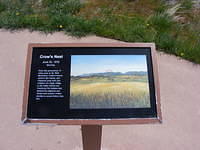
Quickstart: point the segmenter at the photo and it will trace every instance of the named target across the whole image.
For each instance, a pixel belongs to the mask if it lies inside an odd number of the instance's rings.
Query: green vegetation
[[[147,76],[140,76],[124,75],[120,75],[118,76],[101,76],[79,77],[72,77],[71,80],[70,104],[70,108],[124,108],[137,108],[150,107],[149,91],[148,88]]]
[[[90,34],[116,39],[129,42],[155,42],[159,50],[169,53],[200,64],[200,9],[193,7],[193,3],[189,0],[179,0],[177,5],[173,6],[167,5],[163,0],[140,0],[136,1],[126,0],[88,0],[82,3],[78,0],[28,0],[30,1],[22,0],[0,0],[0,28],[10,29],[11,30],[29,28],[27,29],[42,31],[47,33],[51,33],[57,31],[63,31],[68,34],[76,36],[84,36]]]
[[[179,1],[181,2],[181,7],[186,10],[191,10],[193,8],[194,2],[191,0],[183,0]]]

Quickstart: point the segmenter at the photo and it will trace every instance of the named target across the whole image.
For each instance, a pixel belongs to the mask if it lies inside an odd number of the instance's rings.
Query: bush
[[[0,13],[5,10],[6,7],[5,6],[1,1],[0,3]]]
[[[193,4],[194,4],[192,0],[180,0],[181,6],[183,9],[187,10],[191,10],[193,8]]]
[[[158,34],[155,41],[157,45],[160,49],[169,53],[171,53],[175,54],[176,52],[176,46],[177,42],[175,38],[171,35],[168,33],[162,33]]]
[[[43,2],[43,6],[47,8],[47,14],[51,16],[58,15],[77,14],[75,13],[79,12],[80,8],[81,8],[81,4],[79,0],[44,0]]]
[[[153,15],[148,19],[148,23],[152,26],[159,32],[167,32],[171,30],[174,23],[171,16],[166,15],[168,14],[162,13],[158,13],[154,15]]]

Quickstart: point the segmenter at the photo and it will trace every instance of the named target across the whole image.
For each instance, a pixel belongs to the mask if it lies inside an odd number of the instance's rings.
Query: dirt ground
[[[195,8],[200,8],[200,0],[191,0],[193,3]],[[166,2],[173,5],[178,3],[179,0],[166,0]]]
[[[163,120],[163,124],[130,125],[117,125],[103,126],[102,150],[178,150],[200,150],[200,84],[200,65],[195,65],[179,58],[158,52],[158,59],[161,93],[161,99]],[[4,30],[0,30],[0,114],[1,121],[0,126],[0,150],[81,150],[82,145],[81,138],[80,126],[61,126],[23,125],[20,120],[21,116],[22,106],[23,87],[25,68],[25,62],[27,51],[27,44],[31,42],[50,43],[60,43],[69,42],[73,43],[84,42],[120,42],[113,40],[92,36],[78,39],[67,36],[62,33],[49,34],[47,35],[36,32],[31,33],[26,30],[12,33]]]

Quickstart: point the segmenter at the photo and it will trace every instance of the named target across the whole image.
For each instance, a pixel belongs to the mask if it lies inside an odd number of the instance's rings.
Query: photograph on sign
[[[71,55],[71,69],[70,92],[70,109],[88,109],[127,108],[150,108],[149,84],[148,79],[147,68],[146,55]]]

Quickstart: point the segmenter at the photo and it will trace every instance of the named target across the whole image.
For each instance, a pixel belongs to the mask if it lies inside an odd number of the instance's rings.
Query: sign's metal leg
[[[102,125],[82,125],[81,128],[82,132],[82,136],[83,150],[101,150],[101,143],[102,129]]]

